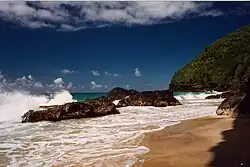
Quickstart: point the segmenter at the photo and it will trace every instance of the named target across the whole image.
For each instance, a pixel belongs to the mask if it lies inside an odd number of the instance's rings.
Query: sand
[[[184,121],[177,125],[167,127],[163,130],[146,134],[140,145],[147,146],[150,150],[148,153],[138,157],[138,162],[133,166],[138,167],[201,167],[206,166],[227,167],[250,166],[250,119],[236,119],[214,116],[216,117],[208,117],[197,119]]]

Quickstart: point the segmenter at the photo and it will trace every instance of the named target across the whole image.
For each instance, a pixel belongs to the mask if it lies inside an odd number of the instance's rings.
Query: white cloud
[[[112,76],[117,77],[119,75],[116,73],[110,73],[106,71],[106,72],[103,73],[108,76]]]
[[[34,80],[34,79],[30,74],[28,77],[29,80]]]
[[[130,85],[126,85],[126,88],[130,88]]]
[[[43,86],[41,82],[35,82],[34,87],[43,88]]]
[[[63,85],[64,83],[63,79],[62,78],[58,78],[53,81],[55,85]]]
[[[97,71],[93,70],[91,71],[92,75],[96,76],[100,76],[100,75],[99,71],[95,70]]]
[[[23,76],[13,80],[9,79],[6,79],[4,75],[3,76],[0,70],[0,77],[1,75],[0,82],[0,91],[9,91],[18,90],[30,92],[41,92],[39,93],[46,92],[56,92],[62,89],[72,90],[79,91],[85,88],[84,87],[84,86],[80,84],[79,83],[78,87],[74,86],[72,82],[69,82],[66,86],[62,78],[56,78],[54,81],[52,80],[53,83],[49,83],[45,84],[41,82],[36,80],[33,76],[29,75],[27,76]],[[97,85],[95,87],[97,88],[101,86]]]
[[[102,88],[102,85],[95,84],[97,83],[93,81],[91,81],[90,85],[91,83],[91,89]]]
[[[73,87],[73,83],[71,82],[70,81],[67,87],[67,89],[71,89]]]
[[[135,68],[135,76],[138,77],[142,76],[141,72],[140,72],[139,68]]]
[[[58,30],[71,31],[75,31],[86,28],[92,28],[94,27],[99,28],[119,24],[124,25],[143,24],[141,25],[156,24],[177,21],[184,18],[188,18],[190,15],[195,16],[217,16],[223,12],[212,8],[213,4],[209,2],[187,2],[189,1],[181,2],[146,2],[138,1],[128,2],[124,1],[104,2],[99,1],[97,2],[69,2],[65,1],[61,2],[35,2],[13,1],[0,1],[0,19],[12,21],[17,23],[25,27],[34,28],[39,28],[46,27],[55,28]],[[87,24],[91,22],[93,24]]]
[[[75,73],[77,71],[67,69],[63,69],[61,72],[64,74],[68,74]]]

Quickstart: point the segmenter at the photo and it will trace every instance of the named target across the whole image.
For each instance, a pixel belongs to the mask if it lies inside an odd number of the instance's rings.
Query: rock
[[[98,105],[95,103],[96,105],[92,105],[88,103],[80,102],[75,102],[73,103],[67,103],[63,105],[60,105],[43,110],[35,111],[31,110],[26,113],[22,116],[22,122],[28,122],[49,121],[57,121],[69,119],[84,118],[92,117],[96,117],[113,114],[119,114],[119,112],[116,108],[114,104],[110,103],[108,103],[104,105]]]
[[[240,96],[232,96],[227,98],[223,101],[222,102],[216,111],[216,114],[219,115],[227,115],[233,117],[237,116],[237,114],[235,114],[235,109],[239,103],[242,99],[244,97]]]
[[[94,117],[99,116],[101,116],[113,114],[119,114],[119,111],[116,109],[116,105],[112,103],[109,103],[109,104],[99,107],[94,113]]]
[[[134,95],[132,95],[127,98],[120,100],[117,106],[119,107],[132,106],[149,106],[164,107],[172,105],[180,105],[180,103],[175,97],[174,99],[173,93],[172,91],[164,90],[162,91],[148,91],[140,92]]]
[[[25,113],[22,117],[22,122],[27,122],[50,121],[58,121],[68,119],[87,118],[92,117],[96,117],[113,114],[119,114],[119,111],[115,108],[119,107],[132,106],[149,106],[164,107],[172,105],[180,105],[180,102],[174,98],[172,91],[165,90],[161,91],[150,91],[138,92],[132,89],[128,90],[120,88],[115,88],[109,92],[107,96],[100,97],[95,99],[89,99],[83,102],[79,102],[67,103],[63,105],[41,106],[44,110],[35,111],[31,110]],[[119,103],[116,105],[114,104],[114,100]]]
[[[224,92],[220,94],[207,96],[205,99],[214,99],[227,98],[235,95],[237,93],[235,92]]]
[[[130,89],[132,90],[128,90],[121,88],[117,87],[113,89],[108,93],[107,97],[110,98],[112,98],[114,100],[119,100],[128,96],[137,94],[138,92],[136,90]]]
[[[241,117],[247,118],[245,117],[249,118],[250,116],[250,109],[249,111],[250,105],[250,80],[247,81],[246,87],[236,94],[227,98],[221,103],[216,112],[217,115],[226,115],[237,118],[243,118]]]

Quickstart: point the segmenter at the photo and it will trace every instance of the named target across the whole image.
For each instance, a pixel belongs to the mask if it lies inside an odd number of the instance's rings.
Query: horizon
[[[116,87],[141,91],[146,90],[163,90],[167,89],[174,73],[198,56],[210,44],[228,34],[242,27],[250,24],[250,6],[248,2],[99,2],[95,3],[91,2],[0,2],[1,45],[2,49],[0,67],[0,86],[4,88],[26,90],[37,92],[41,91],[66,89],[73,93],[106,93]]]

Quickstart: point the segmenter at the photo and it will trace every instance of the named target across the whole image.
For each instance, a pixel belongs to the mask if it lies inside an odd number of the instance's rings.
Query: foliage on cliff
[[[189,63],[177,72],[175,74],[170,84],[170,89],[177,90],[181,90],[185,89],[185,85],[197,86],[203,89],[207,87],[209,89],[214,88],[220,86],[231,89],[239,86],[244,83],[250,74],[250,25],[248,25],[239,29],[235,32],[229,34],[221,39],[218,40],[209,46],[205,47],[204,51],[195,59]]]

